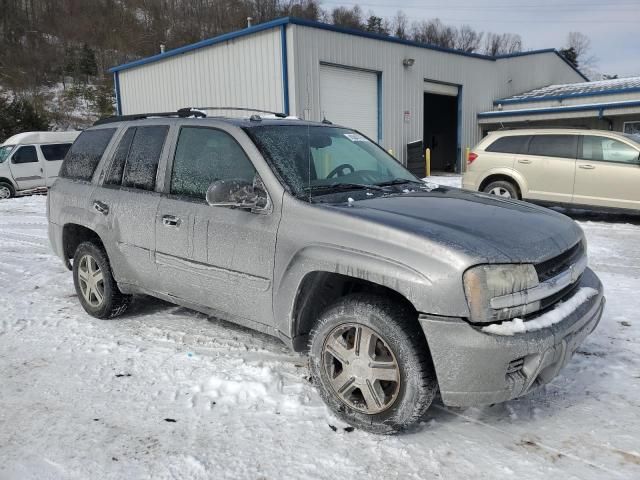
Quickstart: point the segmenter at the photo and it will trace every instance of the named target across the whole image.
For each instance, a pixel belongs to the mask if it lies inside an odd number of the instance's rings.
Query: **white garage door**
[[[378,81],[376,73],[324,65],[320,65],[320,95],[321,115],[333,123],[356,129],[375,141],[379,140],[378,129]]]

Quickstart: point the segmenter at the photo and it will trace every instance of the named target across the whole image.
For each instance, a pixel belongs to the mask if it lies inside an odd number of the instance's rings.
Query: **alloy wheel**
[[[326,337],[322,353],[322,364],[334,392],[341,401],[353,409],[366,414],[377,414],[391,407],[397,398],[400,388],[400,372],[395,355],[385,340],[372,329],[360,324],[352,323],[338,326]]]
[[[93,307],[99,307],[104,300],[104,275],[94,257],[90,255],[85,255],[81,258],[78,270],[78,278],[81,292],[87,303]]]
[[[506,189],[502,187],[495,187],[489,191],[490,194],[504,197],[508,198],[512,197],[509,191]]]
[[[7,199],[11,197],[11,193],[10,189],[6,186],[4,185],[0,185],[0,199]]]

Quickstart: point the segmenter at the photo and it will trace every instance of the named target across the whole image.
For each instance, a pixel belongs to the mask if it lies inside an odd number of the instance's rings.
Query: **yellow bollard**
[[[426,177],[430,176],[431,172],[430,167],[431,157],[431,153],[430,148],[426,148],[425,153],[425,157]]]
[[[465,149],[465,165],[463,166],[464,168],[469,161],[470,147],[467,146]]]

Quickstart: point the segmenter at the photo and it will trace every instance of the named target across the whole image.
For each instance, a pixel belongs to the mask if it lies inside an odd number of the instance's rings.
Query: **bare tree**
[[[398,38],[403,39],[409,39],[409,26],[408,19],[406,15],[403,11],[399,10],[396,14],[391,20],[390,30],[393,35]]]
[[[470,53],[478,51],[483,37],[483,32],[478,32],[468,25],[462,25],[457,33],[455,44],[455,48]]]
[[[580,32],[570,32],[568,35],[565,50],[571,50],[572,48],[575,55],[575,65],[585,68],[594,69],[597,62],[597,57],[590,55],[591,45],[591,41],[589,37]]]
[[[337,7],[333,9],[331,15],[332,23],[335,25],[356,29],[363,30],[364,26],[362,18],[363,17],[362,10],[357,5],[350,9],[346,7]]]
[[[448,48],[454,48],[457,34],[457,30],[453,27],[445,25],[438,19],[425,20],[418,22],[414,22],[412,26],[412,39],[415,41]]]
[[[514,53],[522,51],[522,42],[521,37],[517,34],[506,33],[500,34],[490,32],[485,36],[484,49],[484,53],[491,56]]]

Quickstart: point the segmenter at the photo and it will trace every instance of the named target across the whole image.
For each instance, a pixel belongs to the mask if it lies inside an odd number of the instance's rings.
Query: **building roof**
[[[588,82],[555,85],[539,88],[506,98],[495,100],[494,105],[505,105],[517,103],[525,103],[541,101],[558,100],[583,97],[620,94],[636,92],[640,92],[640,77],[625,78]]]
[[[210,46],[237,38],[253,34],[279,26],[283,28],[288,24],[292,24],[325,30],[377,40],[405,45],[458,55],[483,59],[490,61],[521,56],[548,53],[554,53],[583,78],[588,81],[587,77],[570,63],[556,50],[552,48],[539,50],[535,50],[510,54],[493,56],[469,52],[401,39],[396,37],[389,36],[363,31],[292,17],[286,17],[225,34],[148,57],[110,68],[109,72],[116,73],[120,71],[140,66],[149,63],[158,61],[194,50]]]
[[[625,101],[599,102],[575,105],[530,108],[507,110],[498,110],[483,112],[477,114],[478,119],[486,119],[519,116],[530,116],[550,114],[558,114],[580,112],[598,111],[599,116],[604,116],[606,111],[611,110],[618,110],[627,108],[636,108],[640,107],[640,100],[629,100]]]

